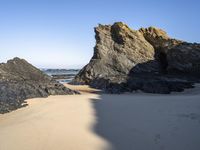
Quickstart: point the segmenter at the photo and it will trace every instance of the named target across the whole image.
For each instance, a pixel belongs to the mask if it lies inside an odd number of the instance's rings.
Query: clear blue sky
[[[154,26],[165,29],[171,37],[177,38],[192,42],[200,42],[200,0],[126,0],[47,0],[0,0],[0,61],[5,62],[6,60],[16,56],[24,58],[38,67],[49,68],[80,68],[89,61],[93,53],[93,48],[95,44],[93,28],[99,24],[97,23],[108,24],[118,21],[122,21],[129,25],[133,30],[142,27]]]

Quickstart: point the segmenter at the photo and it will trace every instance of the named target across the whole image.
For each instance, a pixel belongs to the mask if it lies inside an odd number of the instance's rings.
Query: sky
[[[200,42],[200,0],[116,0],[0,0],[0,62],[5,62],[9,59],[16,57],[23,58],[37,67],[42,68],[80,68],[88,63],[93,54],[93,47],[95,46],[94,27],[99,24],[112,24],[115,22],[122,21],[134,29],[138,29],[141,27],[146,27],[153,26],[164,29],[171,37],[176,38],[190,42]]]

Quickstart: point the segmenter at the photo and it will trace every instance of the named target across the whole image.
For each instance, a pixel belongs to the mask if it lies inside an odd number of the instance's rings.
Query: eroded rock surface
[[[94,79],[99,78],[107,78],[115,80],[116,77],[118,81],[123,80],[124,76],[126,77],[129,72],[132,68],[134,66],[140,63],[143,63],[154,59],[154,49],[151,44],[146,41],[142,34],[138,31],[130,30],[128,26],[127,26],[122,23],[116,23],[111,26],[104,25],[99,25],[99,27],[95,28],[96,37],[96,45],[94,49],[94,54],[89,64],[84,67],[75,78],[74,82],[82,83],[87,84],[91,83]]]
[[[100,25],[95,28],[96,37],[96,45],[94,49],[94,55],[88,64],[82,69],[71,83],[74,84],[88,84],[96,88],[99,88],[112,93],[131,92],[135,90],[140,90],[151,93],[169,93],[173,91],[182,91],[186,88],[191,88],[193,83],[199,81],[200,53],[200,44],[194,44],[175,39],[170,38],[164,30],[152,27],[135,30],[130,29],[127,25],[121,22],[117,22],[112,25]]]
[[[6,63],[1,63],[0,66],[0,113],[5,113],[23,106],[24,104],[24,100],[29,98],[42,97],[46,97],[50,95],[58,95],[73,94],[77,94],[78,92],[72,90],[65,87],[61,84],[55,81],[50,77],[45,74],[41,71],[22,59],[17,58],[13,58],[15,59],[10,60]]]

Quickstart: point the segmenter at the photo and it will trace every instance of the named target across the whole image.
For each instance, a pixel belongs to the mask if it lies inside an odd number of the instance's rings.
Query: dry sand
[[[98,94],[99,93],[100,95],[101,90],[96,89],[92,88],[87,85],[76,85],[64,84],[65,86],[71,89],[80,91],[82,94],[89,93],[94,93]]]
[[[96,122],[95,113],[91,103],[90,104],[90,99],[95,98],[99,96],[90,94],[88,95],[62,96],[51,96],[47,98],[37,98],[29,100],[28,101],[29,106],[15,111],[10,113],[6,114],[0,116],[0,150],[99,150],[104,149],[108,145],[104,140],[93,133],[92,129]]]
[[[94,94],[96,90],[81,86],[69,86],[74,89],[78,89],[82,91],[82,95],[62,96],[51,96],[47,98],[39,98],[28,100],[28,106],[0,116],[0,150],[200,150],[200,98],[199,89],[189,90],[184,94],[162,95],[144,94],[140,93],[136,94],[111,95],[105,94]],[[192,91],[195,91],[194,95]]]

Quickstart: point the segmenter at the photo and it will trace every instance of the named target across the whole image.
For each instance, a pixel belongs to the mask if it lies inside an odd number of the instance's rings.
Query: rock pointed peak
[[[14,58],[10,60],[22,60],[22,59],[18,57],[14,57]]]
[[[124,28],[122,27],[128,27],[125,23],[121,22],[116,22],[111,26],[116,26]]]
[[[146,34],[150,35],[155,38],[156,37],[160,37],[164,39],[169,39],[170,38],[165,31],[161,29],[156,27],[151,26],[147,28],[140,28],[139,30],[142,34]]]
[[[130,27],[126,24],[122,22],[115,22],[112,26],[112,28],[124,29],[122,30],[127,31],[135,31],[133,29],[129,28]]]
[[[27,63],[26,60],[22,59],[18,57],[14,57],[14,58],[7,61],[7,63],[20,63],[24,62]]]
[[[108,29],[112,28],[119,29],[130,30],[134,30],[130,28],[128,28],[130,27],[126,24],[122,22],[115,22],[111,25],[112,24],[107,25],[99,24],[97,25],[99,26],[94,29]]]

